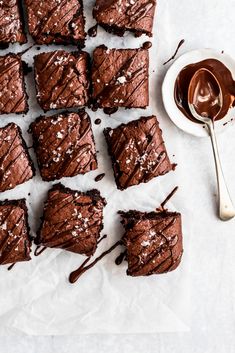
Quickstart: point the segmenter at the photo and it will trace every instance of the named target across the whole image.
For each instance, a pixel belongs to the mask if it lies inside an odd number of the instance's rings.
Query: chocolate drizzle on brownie
[[[138,0],[134,1],[130,0],[97,0],[93,11],[93,15],[97,22],[99,24],[106,30],[120,36],[124,35],[125,31],[129,31],[134,32],[135,36],[139,36],[143,34],[147,34],[148,36],[152,36],[152,32],[153,22],[156,4],[156,0]]]
[[[24,261],[28,261],[32,258],[30,257],[31,245],[31,239],[29,233],[28,217],[26,203],[25,199],[21,199],[19,200],[6,200],[0,202],[0,265],[9,264],[14,264],[18,262]]]
[[[56,0],[44,1],[37,1],[25,0],[25,6],[27,11],[29,32],[37,44],[49,44],[53,43],[58,44],[74,44],[83,48],[86,35],[84,27],[85,25],[85,19],[83,13],[83,5],[82,0],[66,0],[60,1]]]
[[[18,185],[23,183],[31,179],[35,174],[35,170],[30,156],[28,152],[27,147],[22,137],[22,133],[20,128],[14,123],[11,123],[6,126],[0,129],[0,192],[12,189]]]
[[[36,55],[34,59],[35,69],[35,77],[37,92],[37,98],[40,105],[45,112],[52,109],[56,109],[85,106],[88,102],[89,85],[88,74],[89,55],[85,52],[69,52],[62,50],[58,50],[58,51],[43,53]]]
[[[103,108],[106,114],[112,114],[117,110],[113,108],[123,107],[130,108],[146,108],[149,103],[149,95],[148,84],[149,56],[148,51],[142,48],[136,49],[109,49],[104,46],[100,46],[95,49],[93,56],[92,75],[92,95],[93,101],[99,108]]]
[[[127,124],[122,124],[115,129],[107,128],[103,131],[107,142],[109,153],[112,159],[113,169],[117,187],[122,190],[134,185],[137,185],[143,182],[145,183],[149,181],[154,177],[165,174],[173,169],[166,151],[159,124],[155,116],[148,117],[143,117],[138,120],[132,121]]]
[[[40,172],[43,180],[48,181],[59,179],[63,177],[72,177],[79,174],[84,174],[97,168],[96,152],[94,139],[91,127],[91,122],[89,116],[85,111],[82,110],[77,113],[71,112],[66,112],[48,117],[40,117],[29,126],[33,136],[34,147],[37,157]]]
[[[1,78],[0,87],[1,94],[0,99],[0,114],[19,113],[27,113],[28,111],[27,95],[26,93],[24,80],[23,69],[23,65],[20,56],[15,54],[10,53],[5,56],[0,56],[0,74]],[[14,82],[14,85],[11,83]]]
[[[101,231],[103,227],[103,209],[106,203],[104,198],[102,198],[98,190],[91,190],[85,193],[70,189],[65,187],[61,184],[55,184],[51,190],[49,190],[48,197],[44,207],[44,212],[41,226],[37,234],[35,241],[36,245],[39,245],[52,248],[58,248],[88,256],[93,255],[97,247],[97,243],[99,239]]]
[[[23,19],[21,4],[20,0],[5,0],[0,2],[0,25],[1,29],[0,34],[0,46],[5,49],[10,43],[14,43],[19,42],[17,43],[23,44],[27,42],[26,36],[24,32]]]

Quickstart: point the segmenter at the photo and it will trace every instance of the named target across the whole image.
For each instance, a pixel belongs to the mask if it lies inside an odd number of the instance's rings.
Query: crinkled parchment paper
[[[114,260],[119,253],[117,249],[91,270],[81,277],[77,284],[71,285],[68,281],[68,274],[78,267],[85,257],[64,251],[47,249],[43,254],[29,262],[17,264],[9,273],[6,266],[0,268],[0,334],[17,334],[21,333],[34,335],[49,334],[57,335],[89,333],[149,333],[188,330],[190,310],[190,275],[189,271],[190,263],[187,255],[190,244],[190,216],[185,200],[184,180],[186,171],[181,156],[182,143],[179,130],[171,123],[162,106],[161,93],[161,83],[167,68],[163,63],[173,53],[175,46],[169,45],[169,36],[174,35],[175,28],[170,17],[167,2],[159,1],[156,15],[153,46],[150,50],[151,63],[150,68],[150,90],[151,104],[147,110],[127,110],[121,109],[110,118],[101,111],[93,112],[87,109],[91,117],[98,153],[99,170],[85,175],[61,180],[66,186],[84,191],[95,187],[99,189],[108,202],[105,209],[103,234],[108,234],[108,238],[100,244],[97,254],[106,249],[123,235],[123,231],[117,211],[122,210],[134,209],[150,211],[155,209],[173,188],[178,184],[180,189],[168,205],[169,209],[181,212],[183,219],[184,247],[185,251],[180,267],[174,272],[164,275],[134,278],[126,276],[126,263],[116,267]],[[102,131],[106,126],[116,127],[122,122],[126,122],[148,114],[157,114],[171,160],[179,164],[175,171],[144,184],[120,192],[116,188]],[[37,176],[27,183],[0,195],[1,200],[26,197],[29,210],[31,230],[34,235],[38,227],[44,201],[51,184],[42,181],[37,170]],[[25,116],[0,116],[0,127],[12,121],[19,125],[29,146],[32,142],[27,130],[30,123],[42,113],[36,101],[33,72],[26,77],[28,93],[30,97],[30,112]],[[130,33],[121,38],[108,34],[99,28],[97,38],[87,38],[86,50],[90,52],[99,44],[105,44],[110,47],[123,48],[132,48],[141,46],[148,38],[144,36],[136,39]],[[32,67],[33,56],[43,51],[58,50],[57,46],[42,47],[39,52],[35,46],[22,57]],[[84,0],[87,20],[87,29],[94,24],[91,14],[93,1]],[[15,45],[3,52],[19,52],[31,44],[30,42],[22,47]],[[102,181],[95,183],[93,178],[104,171],[106,175]],[[102,119],[102,125],[95,125],[94,120],[98,117]],[[66,47],[66,50],[74,50],[74,47]],[[34,151],[29,151],[35,160]],[[175,42],[176,47],[178,43],[179,37]]]

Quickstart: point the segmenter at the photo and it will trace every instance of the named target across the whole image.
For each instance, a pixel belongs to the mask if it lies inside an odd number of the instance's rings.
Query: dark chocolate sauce
[[[165,62],[162,64],[165,65],[169,63],[169,62],[175,59],[176,55],[177,55],[180,48],[184,43],[185,41],[183,38],[179,43],[172,57],[170,58]]]
[[[8,271],[12,270],[16,263],[11,264],[8,268],[7,267]]]
[[[103,109],[104,113],[108,115],[111,115],[117,112],[118,111],[118,107],[109,108],[107,107]]]
[[[38,256],[42,254],[46,249],[46,247],[41,247],[41,245],[38,245],[35,250],[34,252],[34,256]]]
[[[24,75],[26,75],[31,72],[33,71],[32,67],[29,66],[28,63],[27,63],[23,61],[22,62],[22,63]]]
[[[223,104],[221,109],[215,120],[219,120],[223,118],[227,113],[230,107],[234,106],[235,98],[235,82],[230,71],[223,63],[218,60],[214,59],[207,59],[200,62],[188,65],[182,69],[177,78],[175,84],[174,96],[176,104],[178,107],[186,117],[195,122],[198,122],[193,117],[190,112],[188,105],[188,90],[190,82],[196,71],[202,68],[207,69],[214,74],[221,88],[223,97]]]
[[[148,42],[143,43],[142,48],[146,50],[150,49],[152,47],[152,43],[150,41],[146,41]]]
[[[98,117],[95,121],[95,124],[98,125],[101,123],[101,119],[99,118]]]
[[[88,30],[88,35],[91,37],[96,37],[97,35],[98,24],[95,25]]]
[[[126,249],[125,251],[120,253],[119,255],[115,260],[115,264],[119,266],[123,262],[126,257],[127,253]]]
[[[83,274],[88,270],[95,266],[101,259],[114,250],[117,246],[122,245],[122,240],[120,240],[117,242],[104,252],[92,262],[89,265],[85,266],[90,259],[91,258],[87,258],[78,269],[72,272],[69,277],[69,282],[71,283],[75,283],[80,277]]]
[[[100,174],[95,177],[95,181],[98,182],[102,180],[104,178],[105,174],[106,173],[101,173],[103,174]]]

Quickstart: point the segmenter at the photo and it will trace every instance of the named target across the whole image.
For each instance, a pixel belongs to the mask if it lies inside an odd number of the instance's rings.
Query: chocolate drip
[[[106,173],[101,173],[103,174],[100,174],[95,177],[95,181],[98,182],[102,180],[104,178],[105,174]]]
[[[127,251],[125,249],[125,251],[120,253],[119,255],[115,260],[115,264],[119,266],[123,262],[127,255]]]
[[[10,265],[7,269],[9,271],[11,271],[15,265],[17,263],[14,263]]]
[[[192,117],[188,104],[188,93],[189,85],[193,76],[199,69],[204,68],[208,70],[213,73],[220,85],[222,91],[223,99],[223,104],[221,110],[217,116],[215,120],[219,120],[223,118],[227,114],[229,109],[234,105],[235,99],[235,82],[230,71],[223,63],[218,60],[214,59],[208,59],[191,64],[183,68],[176,79],[174,95],[176,104],[185,116],[194,122],[199,122]]]
[[[117,242],[104,252],[92,262],[89,265],[85,266],[90,259],[91,258],[86,259],[79,268],[71,273],[69,277],[69,282],[73,284],[74,283],[80,278],[82,274],[83,274],[87,271],[93,267],[108,254],[112,252],[115,248],[121,245],[122,245],[122,241],[118,240],[120,241]]]
[[[91,37],[96,37],[97,36],[97,32],[98,24],[95,25],[88,30],[88,35]]]
[[[111,115],[117,112],[118,111],[118,107],[113,108],[109,108],[107,107],[103,109],[103,110],[106,115]]]
[[[36,257],[42,254],[47,248],[45,247],[41,247],[41,245],[38,245],[35,250],[34,252],[34,256],[36,256]]]
[[[152,47],[152,43],[150,41],[146,41],[148,42],[145,42],[142,46],[143,49],[147,50],[151,48]]]
[[[169,63],[169,62],[175,59],[176,55],[177,55],[180,48],[184,43],[185,41],[183,38],[179,43],[174,53],[171,58],[170,58],[165,62],[162,64],[165,65]]]
[[[95,124],[98,125],[101,123],[101,119],[99,118],[98,117],[95,121]]]
[[[174,195],[178,190],[178,186],[176,186],[166,198],[161,204],[160,206],[162,210],[163,209],[164,209],[165,206]]]

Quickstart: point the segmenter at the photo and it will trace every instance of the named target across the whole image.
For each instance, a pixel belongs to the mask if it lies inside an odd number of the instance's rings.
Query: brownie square
[[[49,44],[53,43],[58,44],[74,44],[83,48],[86,34],[85,31],[85,20],[83,14],[83,4],[82,0],[53,0],[47,1],[25,0],[25,4],[28,15],[28,25],[30,33],[37,44]]]
[[[97,247],[97,242],[100,236],[100,233],[103,227],[103,209],[106,204],[105,198],[102,198],[98,190],[91,190],[87,192],[83,192],[72,190],[63,186],[62,184],[55,184],[48,194],[48,198],[44,206],[44,214],[43,214],[41,227],[37,235],[35,243],[46,247],[55,248],[59,248],[76,253],[89,256],[93,255]]]
[[[122,219],[122,223],[125,229],[123,240],[126,247],[126,257],[128,264],[127,274],[131,276],[148,276],[148,275],[165,273],[176,269],[180,263],[183,251],[182,237],[181,214],[164,210],[160,212],[152,212],[148,213],[136,211],[120,212]]]
[[[134,185],[147,182],[157,176],[162,175],[174,169],[175,165],[171,164],[168,156],[162,136],[162,132],[159,126],[158,119],[154,116],[142,117],[138,120],[132,121],[127,124],[122,124],[115,129],[108,128],[104,129],[104,133],[108,147],[108,150],[112,160],[114,175],[118,189],[122,190]]]
[[[93,17],[96,19],[97,23],[104,27],[107,31],[111,32],[120,36],[124,35],[125,31],[129,31],[134,32],[135,36],[139,36],[143,34],[147,34],[148,36],[152,36],[152,30],[155,10],[156,4],[156,0],[96,0],[95,6],[93,10]]]
[[[13,54],[11,53],[5,56],[0,56],[0,114],[19,113],[27,113],[28,109],[27,96],[25,88],[23,66],[23,64],[19,55]]]
[[[90,118],[83,110],[77,113],[71,112],[72,113],[66,112],[48,117],[43,116],[36,119],[36,121],[32,123],[30,127],[33,137],[33,143],[37,158],[40,172],[43,180],[50,181],[64,177],[72,177],[78,174],[84,174],[93,170],[97,169],[96,152]]]
[[[149,54],[147,49],[140,48],[138,49],[109,49],[105,46],[101,46],[96,48],[93,55],[92,76],[92,94],[94,103],[100,108],[113,108],[117,107],[136,108],[146,108],[149,104]]]
[[[26,203],[25,199],[20,199],[18,200],[10,200],[0,201],[0,264],[2,265],[31,260],[30,254],[31,250],[31,240],[29,232],[28,215]]]
[[[32,179],[35,173],[34,167],[25,142],[22,136],[21,130],[15,123],[11,123],[6,126],[0,129],[0,192],[15,188],[17,185],[22,184],[31,179]]]
[[[0,48],[7,48],[10,43],[14,43],[18,42],[18,43],[22,44],[27,42],[26,37],[24,32],[23,19],[21,5],[19,0],[2,0],[0,3]]]
[[[51,109],[56,109],[85,106],[88,101],[88,94],[89,86],[88,73],[89,55],[85,52],[67,52],[62,50],[52,52],[42,53],[34,57],[36,87],[37,91],[37,97],[39,104],[44,111],[47,111]]]

